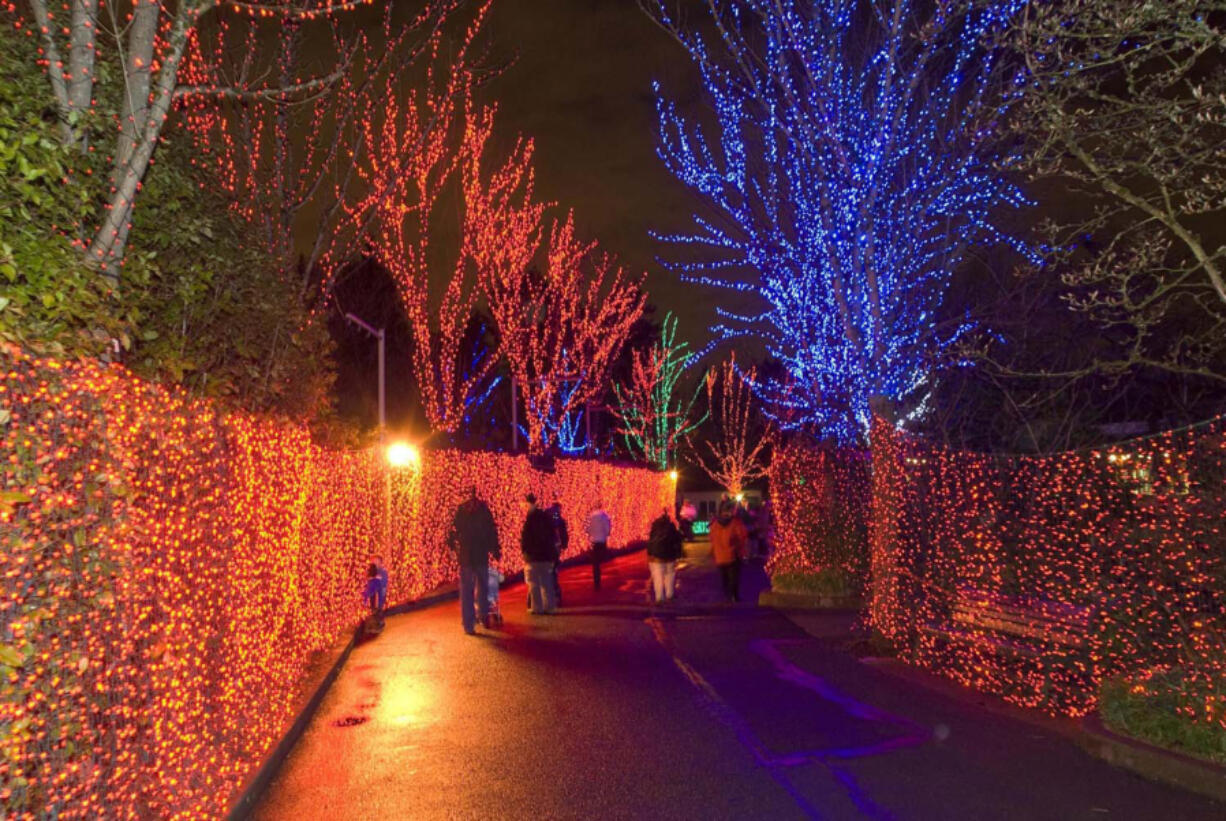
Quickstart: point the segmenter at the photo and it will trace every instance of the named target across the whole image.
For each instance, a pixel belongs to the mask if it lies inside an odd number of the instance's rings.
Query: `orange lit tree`
[[[318,93],[292,103],[255,94],[252,101],[207,95],[182,106],[200,151],[241,215],[254,226],[284,274],[296,276],[307,301],[329,296],[336,274],[367,249],[369,238],[386,215],[389,199],[405,200],[401,187],[418,183],[394,172],[411,168],[431,168],[431,177],[448,178],[448,163],[456,158],[457,128],[463,129],[462,112],[477,71],[474,44],[491,3],[487,0],[478,7],[458,43],[444,55],[444,28],[457,4],[437,4],[405,23],[394,20],[392,3],[385,6],[381,28],[346,33],[341,20],[326,17],[307,30],[297,18],[281,18],[275,32],[260,24],[215,26],[197,34],[195,42],[199,56],[184,68],[185,79],[200,87],[257,88],[262,69],[275,73],[283,84],[302,72],[302,64],[325,65],[331,70],[329,85]],[[301,242],[306,214],[312,223],[310,242]],[[433,178],[417,186],[434,186]]]
[[[480,299],[479,270],[525,267],[536,245],[542,207],[532,201],[531,142],[519,141],[504,162],[490,162],[489,140],[494,128],[495,108],[478,108],[467,99],[445,94],[400,106],[391,101],[383,130],[369,134],[364,147],[371,161],[370,204],[364,201],[353,210],[360,220],[369,208],[378,221],[370,237],[370,253],[391,273],[414,337],[412,368],[427,418],[435,431],[455,432],[463,422],[465,410],[497,361],[492,351],[464,363],[466,331]],[[450,189],[458,196],[460,238],[447,271],[431,270],[442,254],[438,249],[447,227],[440,201]]]
[[[732,494],[740,494],[749,482],[766,476],[767,470],[763,454],[772,438],[770,425],[760,423],[761,414],[755,413],[752,386],[756,374],[754,367],[743,372],[737,368],[735,353],[718,369],[707,373],[706,384],[710,413],[718,437],[707,442],[710,455],[700,454],[700,464],[707,474]]]
[[[558,444],[560,430],[590,403],[602,398],[608,388],[610,367],[618,355],[634,322],[641,316],[645,303],[641,276],[631,275],[609,255],[598,251],[596,242],[585,242],[576,236],[572,213],[563,221],[554,221],[546,243],[545,264],[540,272],[522,265],[525,256],[482,270],[486,293],[510,373],[515,381],[516,401],[522,403],[529,447],[534,452],[545,452]],[[529,210],[524,214],[523,236],[532,237],[528,218],[537,212]]]
[[[615,386],[618,403],[616,413],[620,426],[618,430],[632,453],[662,470],[674,466],[678,450],[688,437],[707,417],[694,418],[694,405],[701,387],[701,382],[688,398],[678,390],[680,381],[694,359],[688,348],[688,343],[676,341],[676,317],[669,313],[662,324],[660,340],[649,349],[639,352],[633,357],[630,383]]]
[[[44,0],[29,0],[33,25],[18,24],[39,42],[39,56],[50,85],[62,141],[82,155],[81,172],[65,179],[70,184],[90,185],[93,168],[107,181],[84,224],[72,227],[79,250],[109,278],[117,279],[127,244],[135,204],[174,105],[210,100],[239,107],[267,102],[281,107],[322,94],[338,82],[348,67],[344,60],[324,63],[321,72],[301,71],[298,66],[280,66],[267,49],[256,49],[245,64],[248,72],[228,78],[206,72],[194,75],[186,66],[205,57],[198,48],[202,32],[251,31],[250,37],[236,34],[229,42],[246,41],[254,44],[266,27],[275,24],[288,31],[367,5],[370,0],[270,0],[263,2],[188,0],[173,4],[134,0],[103,3],[98,0],[75,0],[54,8]],[[422,31],[434,30],[459,4],[459,0],[432,0],[411,25]],[[5,3],[7,11],[15,11],[15,4]]]

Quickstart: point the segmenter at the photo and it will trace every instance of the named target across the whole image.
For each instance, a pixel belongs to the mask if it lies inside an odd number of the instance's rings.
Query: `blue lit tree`
[[[1025,203],[1022,194],[1000,169],[1014,159],[1000,148],[997,123],[1022,87],[981,44],[1025,3],[968,0],[706,0],[710,25],[702,29],[683,27],[665,0],[639,0],[646,11],[688,51],[700,71],[713,116],[701,122],[685,118],[657,87],[660,140],[658,153],[672,174],[702,198],[706,206],[685,233],[660,236],[677,251],[666,263],[692,282],[756,294],[762,308],[745,314],[719,310],[718,337],[758,336],[786,369],[785,378],[760,380],[756,390],[783,427],[808,427],[845,442],[865,437],[875,396],[882,398],[904,419],[921,415],[939,363],[951,361],[953,346],[969,325],[937,321],[952,274],[975,244],[1007,242],[1025,254],[1028,250],[997,227],[997,214]]]

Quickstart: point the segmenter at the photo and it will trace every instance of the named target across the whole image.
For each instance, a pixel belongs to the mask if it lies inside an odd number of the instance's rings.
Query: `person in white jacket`
[[[592,565],[592,571],[594,590],[600,590],[601,564],[608,556],[608,542],[612,526],[610,515],[603,509],[602,501],[597,503],[587,519],[586,530],[591,546],[590,552]]]

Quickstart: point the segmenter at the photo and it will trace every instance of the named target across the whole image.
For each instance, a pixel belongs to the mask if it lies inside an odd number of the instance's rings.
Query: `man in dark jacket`
[[[553,503],[548,511],[552,519],[556,535],[558,559],[554,563],[552,571],[552,582],[554,586],[555,600],[558,607],[562,607],[562,597],[558,572],[561,556],[565,554],[569,544],[568,528],[563,514],[559,497],[555,493]]]
[[[683,540],[681,532],[673,521],[668,509],[664,508],[658,518],[652,522],[648,540],[647,553],[655,603],[665,603],[673,601],[675,590],[676,563],[684,555]]]
[[[552,614],[556,608],[555,592],[552,581],[553,566],[558,557],[557,546],[557,532],[551,515],[537,506],[535,495],[529,494],[525,497],[526,516],[521,534],[521,549],[524,561],[525,580],[528,587],[529,609],[536,614]]]
[[[467,497],[454,514],[449,539],[452,550],[456,552],[460,575],[460,597],[462,622],[465,632],[470,635],[475,634],[474,611],[475,604],[481,624],[486,624],[489,605],[488,572],[489,556],[500,559],[501,554],[495,522],[489,507],[477,496],[477,487],[471,486]],[[474,587],[477,595],[474,603]]]

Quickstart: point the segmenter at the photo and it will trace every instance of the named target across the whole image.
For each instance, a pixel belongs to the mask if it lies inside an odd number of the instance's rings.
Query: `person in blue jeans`
[[[373,565],[377,568],[377,577],[379,584],[379,588],[377,600],[377,607],[380,612],[385,611],[389,584],[389,573],[380,554],[374,557]]]
[[[488,505],[479,498],[476,486],[470,486],[466,497],[454,514],[448,541],[457,558],[459,570],[461,618],[465,634],[476,635],[475,619],[479,619],[483,626],[489,628],[489,558],[500,559],[501,553],[495,521]]]
[[[530,612],[537,615],[554,613],[557,605],[552,575],[558,556],[558,541],[556,528],[549,512],[538,507],[536,497],[529,493],[525,499],[526,516],[521,533],[521,546]]]

